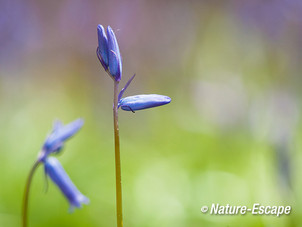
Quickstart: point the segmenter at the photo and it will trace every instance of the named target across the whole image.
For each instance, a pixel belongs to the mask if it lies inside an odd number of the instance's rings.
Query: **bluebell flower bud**
[[[44,162],[45,174],[50,177],[52,181],[56,184],[61,191],[69,202],[70,206],[70,211],[73,211],[74,208],[81,208],[83,203],[84,204],[88,204],[89,203],[89,199],[81,193],[73,183],[65,171],[60,163],[56,158],[52,157],[47,157]]]
[[[39,161],[43,161],[50,153],[57,152],[61,150],[64,142],[75,134],[82,127],[84,123],[82,119],[78,119],[64,126],[61,122],[55,122],[53,129],[51,133],[46,139],[42,148],[42,150],[39,157]]]
[[[110,26],[107,27],[108,45],[109,64],[109,69],[110,73],[114,78],[116,81],[120,81],[121,80],[122,70],[122,61],[121,57],[117,40],[113,31]]]
[[[106,71],[107,71],[109,66],[108,53],[108,40],[106,35],[105,30],[102,25],[99,24],[97,27],[98,39],[98,43],[97,56],[98,56],[101,63],[105,70]]]
[[[171,98],[170,97],[156,94],[146,94],[148,95],[142,94],[144,95],[139,95],[126,97],[119,100],[118,107],[126,111],[130,111],[135,112],[133,111],[140,110],[155,107],[167,104],[171,102]]]

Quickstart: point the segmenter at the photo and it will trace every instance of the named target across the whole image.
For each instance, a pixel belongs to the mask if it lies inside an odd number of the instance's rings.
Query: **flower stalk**
[[[119,135],[118,118],[118,103],[119,83],[118,81],[114,81],[114,90],[113,109],[114,129],[115,150],[115,162],[116,182],[116,199],[117,219],[117,225],[118,227],[122,227],[123,225],[122,204],[122,193],[121,172],[121,168],[120,147]]]
[[[24,193],[24,197],[22,209],[22,225],[23,227],[27,227],[28,213],[28,208],[29,198],[30,188],[33,176],[40,163],[39,161],[36,161],[32,167],[28,176]]]

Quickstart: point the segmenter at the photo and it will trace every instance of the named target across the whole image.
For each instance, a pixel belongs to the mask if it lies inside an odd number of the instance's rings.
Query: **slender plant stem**
[[[115,161],[116,181],[116,197],[117,217],[117,226],[119,227],[123,227],[122,205],[122,192],[121,175],[121,171],[120,150],[119,134],[118,121],[118,92],[119,82],[115,81],[114,82],[114,93],[113,108],[114,128],[115,149]]]
[[[23,227],[27,227],[28,211],[28,207],[29,195],[31,182],[35,171],[39,165],[41,163],[38,161],[36,161],[32,167],[30,171],[29,176],[28,176],[24,193],[23,207],[22,210],[22,225]]]

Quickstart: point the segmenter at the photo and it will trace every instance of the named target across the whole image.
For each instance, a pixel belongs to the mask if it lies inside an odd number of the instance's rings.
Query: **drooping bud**
[[[89,199],[81,193],[73,183],[58,160],[53,157],[49,157],[44,160],[44,165],[46,176],[49,176],[51,179],[58,187],[69,202],[70,206],[70,211],[73,211],[74,208],[81,208],[83,203],[84,204],[88,204],[89,203]]]

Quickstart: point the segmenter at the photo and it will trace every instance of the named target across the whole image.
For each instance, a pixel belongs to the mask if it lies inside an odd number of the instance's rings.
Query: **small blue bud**
[[[105,30],[102,25],[99,24],[97,27],[98,37],[98,43],[97,56],[98,56],[101,63],[105,70],[106,72],[108,69],[109,64],[108,55],[108,40],[106,35]]]
[[[47,177],[48,175],[51,179],[58,187],[67,199],[69,201],[70,207],[70,211],[73,211],[74,208],[81,208],[82,204],[87,204],[89,203],[89,199],[82,194],[73,183],[65,171],[60,163],[56,158],[52,157],[49,157],[45,159],[44,163],[45,173]]]
[[[61,122],[55,122],[53,129],[51,133],[46,139],[42,148],[42,151],[40,155],[39,160],[42,161],[51,153],[60,151],[62,148],[64,142],[75,134],[83,126],[84,122],[82,119],[78,119],[64,126]]]
[[[142,94],[144,95],[139,95],[126,97],[119,100],[118,107],[126,111],[130,111],[135,112],[133,111],[140,110],[155,107],[167,104],[171,102],[171,98],[170,97],[156,94],[150,94],[146,95]]]
[[[110,73],[114,78],[116,81],[120,81],[121,80],[122,70],[122,61],[121,57],[117,40],[115,35],[113,31],[110,26],[107,27],[108,45],[109,64],[109,69]]]

